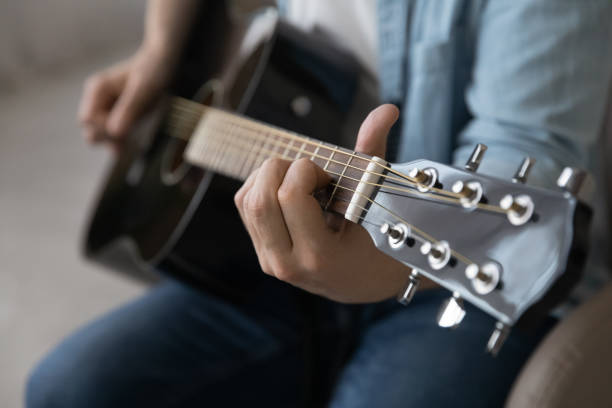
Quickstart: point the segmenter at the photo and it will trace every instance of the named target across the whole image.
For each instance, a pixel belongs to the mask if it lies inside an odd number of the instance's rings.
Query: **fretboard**
[[[190,139],[185,155],[186,160],[192,164],[203,167],[232,178],[244,180],[267,159],[273,157],[293,161],[304,158],[310,160],[328,173],[333,180],[324,192],[318,192],[317,196],[325,209],[344,214],[356,188],[371,160],[369,156],[326,143],[218,109],[204,106],[187,100],[177,99],[172,107],[173,127],[192,134],[177,136]]]

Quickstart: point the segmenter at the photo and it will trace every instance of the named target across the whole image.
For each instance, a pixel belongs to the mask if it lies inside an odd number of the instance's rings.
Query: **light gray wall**
[[[33,76],[53,74],[64,71],[86,59],[98,58],[127,43],[132,44],[141,37],[143,10],[147,0],[0,0],[0,91],[13,90]]]
[[[93,149],[81,140],[75,118],[83,81],[88,74],[130,54],[140,42],[145,0],[0,0],[0,407],[20,407],[28,373],[40,358],[66,335],[87,321],[141,293],[144,287],[122,279],[84,260],[79,251],[81,235],[110,155],[102,149]]]

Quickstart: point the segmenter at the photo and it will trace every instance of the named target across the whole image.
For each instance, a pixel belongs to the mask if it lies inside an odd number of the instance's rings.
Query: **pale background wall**
[[[21,407],[24,382],[34,363],[62,337],[87,320],[141,293],[143,288],[85,262],[79,254],[79,242],[87,212],[110,156],[105,151],[90,148],[80,138],[74,117],[83,79],[91,72],[127,55],[135,49],[141,36],[144,0],[0,0],[0,407]]]

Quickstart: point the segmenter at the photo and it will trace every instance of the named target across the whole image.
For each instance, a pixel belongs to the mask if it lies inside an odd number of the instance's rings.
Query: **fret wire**
[[[203,156],[207,162],[212,163],[212,160],[215,158],[217,141],[210,133],[211,133],[210,127],[211,115],[203,116],[201,124],[201,132],[207,137],[203,137],[203,142],[201,145],[201,151]]]
[[[262,153],[266,148],[268,144],[269,140],[269,136],[268,134],[264,134],[264,143],[257,156],[255,168],[256,169],[260,167],[262,163],[265,159],[266,157],[264,152],[263,156]]]
[[[315,149],[313,154],[310,159],[310,160],[314,162],[315,161],[315,157],[316,157],[320,148],[320,144],[317,144],[316,149]]]
[[[229,144],[229,140],[231,137],[231,130],[232,124],[228,124],[226,129],[225,134],[220,137],[220,147],[219,154],[215,163],[215,167],[220,169],[227,163],[226,152]]]
[[[253,153],[253,156],[247,171],[249,175],[257,168],[256,164],[259,156],[260,155],[263,148],[263,144],[260,144],[262,138],[258,138],[258,140],[256,143],[256,148]],[[265,137],[264,139],[264,145],[265,143]]]
[[[330,155],[326,162],[324,169],[325,170],[327,170],[329,166],[330,162],[333,158],[336,152],[335,150],[332,150]]]
[[[273,135],[274,139],[273,141],[274,145],[273,151],[274,157],[283,156],[280,154],[280,150],[282,147],[280,137],[279,135]]]
[[[232,173],[237,174],[239,174],[242,166],[244,163],[245,157],[244,157],[247,151],[243,150],[239,152],[241,153],[234,154],[233,159],[234,163],[232,167]],[[237,132],[232,136],[235,139],[243,137]]]
[[[349,165],[353,158],[353,156],[348,156],[349,158],[341,174],[338,179],[329,199],[325,207],[325,211],[327,209],[331,203],[338,188],[338,185],[341,184],[342,180]]]
[[[227,137],[228,129],[227,127],[232,125],[227,124],[229,125],[225,125],[225,129],[222,128],[223,130],[217,137],[219,147],[217,156],[213,162],[213,167],[216,169],[221,169],[221,165],[223,164],[224,153],[225,149],[229,143],[229,138]]]
[[[242,150],[240,152],[236,153],[237,152],[231,153],[231,154],[228,159],[228,165],[231,166],[231,170],[228,171],[236,175],[238,173],[240,169],[241,163],[243,163],[243,157],[246,151]],[[236,134],[232,133],[230,137],[233,139],[241,138],[241,137],[237,132]]]
[[[283,158],[285,158],[290,159],[289,155],[288,157],[289,150],[293,143],[293,139],[290,139],[289,143],[287,144],[286,145],[285,149],[283,153]]]
[[[239,175],[242,179],[246,179],[249,173],[248,171],[244,172],[249,168],[246,165],[253,153],[254,147],[255,149],[256,143],[251,142],[253,143],[251,143],[244,161],[241,166]]]
[[[306,144],[306,141],[304,141],[301,146],[297,154],[295,160],[296,158],[296,160],[300,158],[300,157],[303,152],[304,148]]]

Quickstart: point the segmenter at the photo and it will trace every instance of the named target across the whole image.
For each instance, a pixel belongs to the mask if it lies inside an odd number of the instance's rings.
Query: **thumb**
[[[399,110],[395,105],[389,104],[384,104],[371,111],[361,126],[356,141],[355,151],[384,158],[386,149],[387,135],[393,125],[399,117]]]

